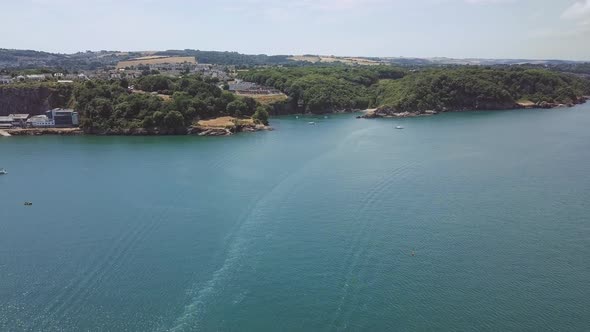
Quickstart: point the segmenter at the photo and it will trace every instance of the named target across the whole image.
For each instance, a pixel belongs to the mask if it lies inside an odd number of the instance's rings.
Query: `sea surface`
[[[0,165],[10,172],[0,177],[0,331],[467,331],[590,331],[590,104],[562,110],[528,110],[452,113],[423,118],[360,120],[351,114],[316,117],[291,116],[271,119],[276,131],[217,138],[187,137],[20,137],[0,138]]]

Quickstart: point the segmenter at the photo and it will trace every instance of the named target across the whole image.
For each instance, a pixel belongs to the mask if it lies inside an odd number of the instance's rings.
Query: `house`
[[[241,91],[252,90],[256,88],[258,84],[250,82],[245,82],[238,80],[237,79],[234,83],[230,83],[229,86],[229,90],[232,91]]]

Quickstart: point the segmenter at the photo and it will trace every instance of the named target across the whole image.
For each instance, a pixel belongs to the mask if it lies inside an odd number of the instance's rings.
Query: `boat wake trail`
[[[261,230],[270,223],[277,222],[267,217],[272,211],[276,211],[276,207],[286,203],[304,182],[306,176],[317,169],[321,169],[321,160],[332,157],[333,153],[348,146],[361,131],[351,132],[349,136],[339,144],[328,151],[324,151],[289,173],[270,189],[260,196],[243,215],[238,222],[231,241],[228,245],[225,258],[221,267],[213,273],[212,277],[204,284],[195,285],[193,289],[188,291],[188,294],[194,294],[189,304],[185,306],[183,312],[175,321],[172,328],[162,328],[161,331],[175,331],[173,332],[203,330],[203,321],[209,305],[223,289],[227,285],[231,282],[232,278],[242,265],[250,248],[254,245],[255,240],[260,238]],[[268,236],[268,229],[264,234]],[[363,128],[362,132],[367,131]]]
[[[381,196],[385,194],[396,182],[408,175],[415,166],[415,163],[405,163],[391,170],[378,181],[365,195],[353,217],[359,228],[352,242],[347,255],[347,267],[345,280],[342,289],[342,294],[331,324],[331,329],[341,329],[346,328],[347,322],[342,322],[347,320],[345,316],[349,316],[343,311],[346,304],[354,294],[354,288],[359,286],[355,284],[356,276],[362,274],[362,270],[358,271],[359,266],[366,256],[375,233],[373,229],[376,221],[375,218],[366,218],[367,212],[383,202]],[[389,195],[388,195],[388,199],[395,199]]]
[[[170,329],[162,329],[172,331],[192,331],[200,329],[203,316],[206,311],[208,302],[217,294],[218,290],[230,281],[233,272],[238,269],[253,241],[260,234],[259,229],[270,221],[265,217],[270,209],[279,204],[289,199],[289,194],[297,185],[297,179],[299,172],[296,173],[286,177],[278,183],[268,192],[257,199],[242,217],[238,223],[238,227],[233,236],[233,241],[229,244],[229,248],[222,266],[214,272],[211,278],[204,285],[188,292],[195,294],[190,304],[185,307],[182,315],[176,319],[174,326]]]

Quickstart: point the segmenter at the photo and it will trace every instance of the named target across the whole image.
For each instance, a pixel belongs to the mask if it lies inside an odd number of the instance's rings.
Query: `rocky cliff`
[[[0,87],[0,116],[3,116],[15,113],[22,113],[34,115],[39,115],[50,109],[58,107],[66,107],[71,95],[71,87],[63,86],[59,87],[45,86],[4,86]]]

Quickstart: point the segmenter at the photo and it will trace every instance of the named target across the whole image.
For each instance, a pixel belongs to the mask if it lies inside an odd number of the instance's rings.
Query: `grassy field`
[[[238,119],[234,117],[228,116],[223,116],[225,117],[220,117],[212,119],[198,121],[197,125],[204,127],[215,128],[227,128],[232,127],[238,122],[242,124],[253,124],[255,120],[251,119]]]
[[[325,63],[340,62],[351,65],[376,65],[380,64],[380,62],[372,60],[362,58],[350,57],[323,56],[314,56],[307,55],[303,56],[293,56],[288,59],[298,61],[303,61],[315,63],[320,62]]]
[[[269,105],[273,104],[277,102],[281,102],[287,100],[287,95],[283,94],[262,95],[250,94],[238,94],[238,95],[252,98],[264,105]]]
[[[167,64],[189,63],[196,64],[197,62],[194,57],[171,57],[150,56],[124,61],[122,61],[117,64],[117,68],[123,68],[141,65]]]

